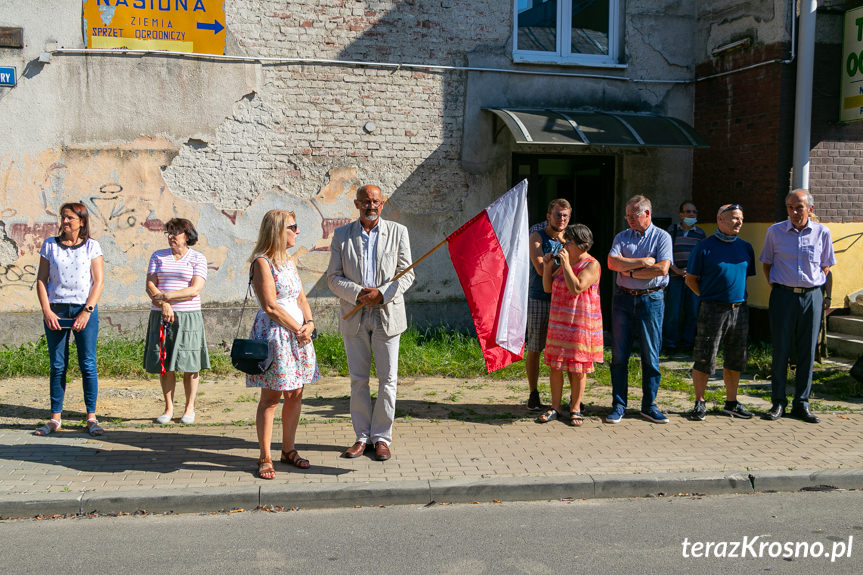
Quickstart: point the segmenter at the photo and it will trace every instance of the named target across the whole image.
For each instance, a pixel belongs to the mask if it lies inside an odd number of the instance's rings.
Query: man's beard
[[[364,215],[364,219],[368,221],[375,221],[379,218],[379,214],[375,213],[371,213],[371,214],[368,213]]]

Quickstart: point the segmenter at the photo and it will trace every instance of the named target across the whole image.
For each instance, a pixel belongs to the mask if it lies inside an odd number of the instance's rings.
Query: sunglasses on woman
[[[296,224],[291,224],[293,225],[288,225],[287,228],[288,229],[295,233],[297,233],[298,229],[298,225]]]

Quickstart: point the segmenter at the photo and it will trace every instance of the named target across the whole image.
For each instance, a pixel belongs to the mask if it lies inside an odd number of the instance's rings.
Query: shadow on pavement
[[[42,438],[33,436],[34,442],[9,445],[0,448],[0,459],[55,465],[90,473],[115,473],[127,471],[158,473],[169,473],[179,471],[245,471],[253,474],[256,469],[257,442],[226,435],[183,434],[145,431],[110,430],[100,437],[91,439],[84,431],[64,431]],[[273,444],[273,457],[278,470],[315,475],[342,475],[354,470],[344,468],[319,465],[312,461],[311,469],[301,470],[278,462],[280,445]],[[56,440],[83,439],[113,445],[125,445],[135,449],[112,448],[106,449],[87,444],[75,445]],[[297,443],[298,450],[342,451],[342,446]],[[228,452],[242,450],[251,455],[239,455]]]

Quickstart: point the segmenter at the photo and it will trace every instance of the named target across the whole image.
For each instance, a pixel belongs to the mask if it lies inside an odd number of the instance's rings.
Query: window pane
[[[609,0],[572,0],[572,19],[571,52],[584,54],[607,55],[609,51]]]
[[[517,50],[557,52],[557,0],[519,0],[518,4],[517,23],[518,32],[517,43]]]

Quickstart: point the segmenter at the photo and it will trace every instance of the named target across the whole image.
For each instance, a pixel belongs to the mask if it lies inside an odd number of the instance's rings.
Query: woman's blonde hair
[[[285,235],[287,231],[287,226],[297,222],[294,212],[286,210],[274,209],[267,212],[263,217],[259,231],[257,242],[249,262],[254,261],[257,257],[265,256],[271,260],[273,264],[280,266],[287,262],[290,256],[287,252],[285,242]]]

